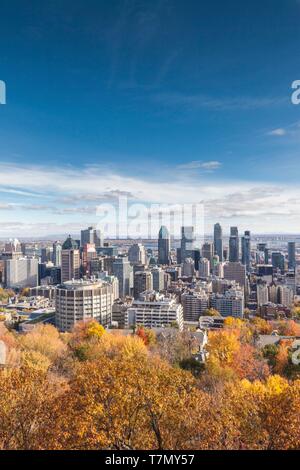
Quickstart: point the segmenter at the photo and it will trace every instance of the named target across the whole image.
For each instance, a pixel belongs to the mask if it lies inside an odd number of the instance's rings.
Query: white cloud
[[[222,164],[218,161],[208,161],[204,162],[200,160],[196,161],[193,161],[183,164],[177,166],[178,169],[201,169],[209,171],[212,171],[220,168]]]
[[[268,135],[273,136],[284,136],[288,133],[287,132],[284,128],[278,128],[273,130],[269,132],[268,131]]]
[[[73,167],[49,167],[26,165],[22,166],[0,163],[0,190],[14,188],[15,193],[9,196],[12,200],[6,200],[1,204],[0,209],[14,208],[13,215],[5,209],[5,223],[12,223],[9,219],[18,216],[21,225],[17,234],[17,227],[11,235],[38,235],[50,229],[48,233],[58,233],[74,226],[84,226],[88,223],[97,223],[96,206],[97,204],[115,202],[119,195],[123,197],[129,196],[129,204],[137,202],[151,204],[183,204],[204,202],[206,215],[205,220],[208,227],[217,221],[223,223],[225,228],[232,224],[240,225],[241,230],[248,228],[253,231],[266,232],[275,231],[298,232],[300,224],[300,188],[283,185],[279,188],[269,184],[250,181],[208,179],[202,174],[189,177],[175,170],[161,176],[160,181],[156,181],[129,176],[106,170],[99,166]],[[23,195],[18,193],[40,193],[39,204],[32,203],[24,204]],[[193,162],[194,166],[206,164],[216,168],[219,162]],[[8,234],[9,230],[0,225],[0,234]]]

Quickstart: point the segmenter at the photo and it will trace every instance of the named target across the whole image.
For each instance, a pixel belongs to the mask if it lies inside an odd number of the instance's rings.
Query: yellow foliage
[[[34,330],[21,336],[20,337],[20,343],[22,348],[27,351],[33,351],[38,352],[43,355],[47,357],[50,361],[54,361],[66,351],[66,345],[61,341],[59,333],[56,328],[50,325],[38,325]]]
[[[24,351],[22,354],[21,359],[22,363],[25,367],[29,367],[42,372],[45,372],[50,368],[51,362],[46,356],[37,351],[31,350],[33,351]]]

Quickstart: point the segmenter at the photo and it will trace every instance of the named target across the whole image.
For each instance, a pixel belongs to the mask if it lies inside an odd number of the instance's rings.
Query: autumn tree
[[[0,448],[4,450],[21,449],[19,450],[34,449],[42,449],[47,448],[48,444],[45,435],[48,429],[55,426],[53,410],[58,396],[61,391],[57,385],[53,387],[51,382],[45,372],[36,368],[24,366],[20,368],[5,369],[0,371]]]
[[[221,317],[221,315],[219,311],[213,308],[210,308],[205,310],[203,315],[206,316],[217,317]]]
[[[156,341],[156,336],[153,330],[147,328],[139,327],[136,332],[136,335],[141,338],[145,345],[148,346],[154,345]]]
[[[293,320],[285,321],[283,320],[274,324],[276,328],[278,331],[279,335],[286,336],[300,336],[300,325],[294,321]]]
[[[19,340],[21,347],[24,351],[31,351],[37,352],[41,354],[47,358],[53,363],[61,356],[66,352],[66,347],[65,343],[61,340],[60,335],[57,329],[51,325],[45,324],[40,324],[34,328],[34,330],[21,336],[20,336]]]
[[[179,365],[181,362],[191,358],[192,355],[198,351],[199,345],[195,335],[192,334],[192,332],[186,330],[184,331],[174,330],[170,331],[166,330],[157,335],[155,344],[153,349],[159,354],[161,358],[167,361],[173,365]]]
[[[105,360],[89,361],[77,366],[69,390],[61,401],[60,421],[55,430],[57,437],[56,444],[57,448],[78,449],[115,449],[120,450],[143,449],[187,449],[195,446],[195,441],[200,439],[200,431],[206,422],[200,421],[208,402],[206,396],[198,390],[190,374],[179,370],[156,358],[146,358],[142,356],[138,359],[121,355],[111,357],[105,356]]]

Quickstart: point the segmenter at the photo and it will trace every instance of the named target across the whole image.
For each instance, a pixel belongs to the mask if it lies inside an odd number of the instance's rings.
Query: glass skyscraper
[[[229,248],[229,261],[234,262],[238,262],[239,260],[239,243],[238,228],[236,227],[231,227],[230,229]]]
[[[223,260],[223,247],[222,232],[222,228],[220,224],[218,223],[217,222],[214,226],[214,254],[218,255],[219,257],[219,261],[222,262]]]
[[[159,231],[158,240],[158,263],[164,265],[169,265],[170,263],[170,237],[168,229],[164,226],[162,226]]]

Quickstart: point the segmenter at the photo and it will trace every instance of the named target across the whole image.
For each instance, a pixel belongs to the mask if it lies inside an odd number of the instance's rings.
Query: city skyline
[[[270,462],[269,452],[287,451],[300,450],[300,98],[300,75],[298,55],[300,47],[300,0],[47,0],[41,1],[1,0],[0,19],[0,451],[26,451],[17,460],[43,450],[50,456],[58,451],[92,451],[91,462],[142,468],[146,465],[193,465],[219,463],[224,451],[232,451],[235,464],[255,450],[255,459]]]

